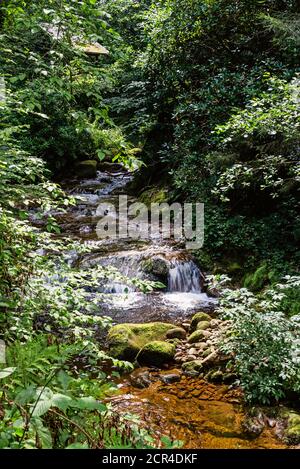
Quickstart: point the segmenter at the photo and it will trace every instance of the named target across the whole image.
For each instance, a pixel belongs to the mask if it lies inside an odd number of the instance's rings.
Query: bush
[[[300,392],[300,337],[299,328],[300,316],[294,316],[290,319],[285,316],[283,308],[286,294],[293,286],[299,293],[300,281],[299,277],[286,278],[284,282],[275,286],[272,290],[268,290],[257,296],[246,289],[232,290],[224,290],[219,311],[223,318],[231,321],[232,325],[230,334],[223,343],[221,348],[224,352],[233,354],[233,364],[239,377],[239,382],[245,394],[246,400],[251,403],[267,404],[282,399],[291,391]]]

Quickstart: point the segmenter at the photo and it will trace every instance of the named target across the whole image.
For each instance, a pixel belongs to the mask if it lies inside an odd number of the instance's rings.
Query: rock
[[[205,359],[207,357],[212,353],[212,349],[213,348],[209,347],[205,350],[203,350],[202,355]]]
[[[115,358],[134,361],[140,350],[147,344],[156,340],[161,341],[166,340],[166,335],[168,331],[174,329],[174,325],[166,323],[154,322],[156,323],[136,324],[120,324],[112,327],[109,332],[108,337],[108,343],[110,354]],[[169,347],[175,348],[173,344],[168,344]]]
[[[257,438],[262,432],[264,428],[264,422],[257,417],[247,417],[243,423],[242,422],[242,427],[244,431],[248,438]]]
[[[237,378],[237,375],[233,373],[228,372],[223,375],[223,380],[224,384],[230,384],[234,382]]]
[[[210,326],[210,322],[208,321],[200,321],[197,325],[197,326],[196,330],[205,330],[209,328]]]
[[[192,360],[194,361],[189,361],[183,364],[182,366],[183,372],[191,376],[198,376],[200,373],[203,367],[202,366],[202,361],[200,360]]]
[[[212,371],[207,374],[209,375],[206,375],[206,379],[214,383],[218,384],[223,382],[223,373],[221,370],[213,371],[212,369]]]
[[[198,343],[194,343],[193,346],[195,346],[200,352],[203,351],[206,347],[207,349],[207,343],[205,342],[196,342]]]
[[[210,327],[212,328],[216,328],[220,326],[219,325],[221,324],[221,321],[217,319],[212,319],[210,323]]]
[[[202,364],[205,365],[213,365],[218,364],[219,360],[218,359],[218,355],[216,351],[212,351],[203,361],[202,359]]]
[[[97,173],[97,161],[93,160],[86,160],[81,162],[76,165],[75,170],[77,176],[83,178],[91,178],[96,177]]]
[[[166,337],[169,339],[180,339],[184,340],[185,339],[187,334],[185,330],[186,329],[184,329],[180,327],[175,327],[177,328],[172,329],[166,333]]]
[[[167,278],[169,272],[170,264],[165,258],[161,257],[153,257],[149,259],[147,259],[142,263],[144,271],[147,273],[152,274],[160,278]]]
[[[191,334],[188,339],[188,342],[192,344],[198,342],[200,342],[204,338],[209,336],[209,335],[208,331],[202,330],[197,330]]]
[[[183,328],[187,331],[191,330],[190,329],[190,323],[186,322],[182,324],[182,328]]]
[[[103,161],[103,162],[98,163],[98,168],[100,171],[107,172],[119,172],[124,170],[124,166],[118,163],[115,163]]]
[[[202,312],[197,312],[192,318],[190,327],[190,331],[193,332],[195,331],[199,322],[204,321],[211,321],[212,318],[206,313]]]
[[[188,355],[193,355],[197,354],[197,349],[193,347],[194,348],[192,348],[188,351]]]
[[[299,444],[300,442],[300,415],[295,412],[289,412],[288,415],[287,427],[285,433],[285,437],[288,443],[291,444]]]
[[[148,371],[138,372],[140,373],[133,372],[130,376],[130,381],[132,385],[133,386],[137,388],[142,389],[146,388],[150,386],[152,382],[150,378],[150,374]]]
[[[162,381],[167,384],[171,384],[177,382],[179,382],[181,380],[181,376],[182,375],[173,373],[173,374],[162,375],[161,378]]]
[[[139,364],[150,366],[155,366],[160,367],[160,366],[173,360],[175,353],[176,348],[173,344],[161,341],[154,341],[148,343],[141,349],[136,358]]]
[[[139,201],[145,204],[149,207],[150,207],[152,203],[158,203],[160,204],[164,202],[168,202],[168,193],[166,189],[155,186],[152,186],[152,187],[143,192],[139,197]]]

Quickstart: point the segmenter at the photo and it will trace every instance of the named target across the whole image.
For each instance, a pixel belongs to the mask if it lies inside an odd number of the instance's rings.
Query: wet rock
[[[188,342],[192,344],[198,342],[200,342],[204,338],[209,336],[210,334],[206,331],[201,330],[197,330],[191,334],[188,339]]]
[[[174,345],[170,343],[161,341],[154,341],[148,343],[141,349],[136,358],[137,362],[140,364],[150,366],[155,366],[159,367],[166,363],[167,363],[173,360],[175,354],[175,350],[176,350]]]
[[[197,326],[196,330],[205,330],[209,328],[210,326],[210,322],[208,321],[200,321],[197,325]]]
[[[165,283],[167,283],[167,279],[169,271],[170,266],[170,262],[163,257],[159,256],[155,257],[154,257],[147,259],[145,259],[142,263],[142,267],[145,273],[150,274],[156,277],[157,277]]]
[[[184,328],[177,327],[171,330],[166,333],[166,337],[169,339],[180,339],[184,340],[185,339],[187,334]]]
[[[96,177],[97,173],[97,161],[93,160],[86,160],[81,162],[76,165],[75,170],[77,176],[83,178],[85,177],[92,178]]]
[[[183,371],[190,376],[198,376],[203,368],[201,360],[192,360],[194,361],[189,361],[183,364],[182,367]]]
[[[154,322],[155,323],[137,324],[122,324],[114,326],[110,329],[108,336],[108,343],[110,354],[115,358],[134,361],[139,351],[147,344],[156,340],[161,341],[166,340],[166,335],[168,331],[174,329],[174,325],[166,323]],[[175,350],[175,346],[172,344],[167,344],[167,345]]]
[[[173,373],[173,374],[162,375],[161,378],[162,381],[167,384],[171,384],[177,382],[179,382],[181,380],[181,376],[182,375]]]
[[[210,322],[212,318],[209,315],[209,314],[202,312],[197,312],[192,318],[190,327],[190,331],[193,332],[197,329],[197,326],[199,322],[204,321],[208,321]]]
[[[150,374],[149,371],[142,371],[144,372],[136,373],[132,373],[130,376],[130,381],[132,385],[133,386],[137,388],[142,389],[149,387],[151,385],[152,381],[150,378]]]

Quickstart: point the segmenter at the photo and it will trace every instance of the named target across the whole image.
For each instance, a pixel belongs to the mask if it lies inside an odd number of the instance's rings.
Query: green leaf
[[[72,406],[73,407],[83,410],[98,410],[102,412],[106,411],[108,407],[95,399],[91,397],[82,397],[73,401]]]

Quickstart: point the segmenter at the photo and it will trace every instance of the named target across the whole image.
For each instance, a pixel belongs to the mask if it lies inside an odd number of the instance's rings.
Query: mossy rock
[[[187,334],[185,330],[186,329],[184,329],[180,327],[175,327],[177,328],[172,329],[166,333],[167,340],[168,339],[178,339],[183,340],[185,339]]]
[[[145,272],[157,276],[161,278],[167,278],[169,271],[170,265],[168,261],[162,257],[152,257],[154,258],[147,259],[142,263],[142,267]]]
[[[287,440],[289,444],[299,444],[300,442],[300,415],[294,412],[290,412],[288,415],[288,419],[287,428],[285,433],[285,437]]]
[[[149,366],[154,366],[159,367],[166,363],[168,363],[173,360],[175,353],[176,349],[175,345],[169,342],[159,341],[150,342],[143,347],[138,354],[136,359],[139,364]]]
[[[123,324],[117,325],[111,328],[108,335],[108,340],[109,350],[112,357],[125,360],[134,361],[139,351],[147,344],[156,340],[163,341],[167,339],[166,333],[174,328],[174,325],[166,323],[154,322],[156,323],[140,324]]]
[[[198,312],[192,317],[190,329],[193,333],[197,328],[198,323],[202,321],[211,321],[212,318],[211,318],[209,314],[202,312]]]
[[[200,321],[197,325],[197,330],[205,330],[209,328],[210,326],[210,322],[208,321]]]
[[[202,365],[202,361],[200,360],[192,360],[194,361],[187,362],[182,365],[182,368],[185,374],[187,374],[191,376],[198,376],[202,370],[203,366]]]
[[[189,336],[188,341],[190,343],[195,343],[200,342],[205,338],[207,337],[205,331],[201,330],[198,330],[194,332]]]
[[[150,207],[152,203],[156,203],[160,204],[166,202],[168,202],[168,193],[166,189],[154,186],[149,189],[148,189],[142,193],[139,197],[139,201]]]
[[[93,160],[86,160],[77,164],[75,168],[76,175],[79,177],[86,178],[84,177],[91,178],[96,177],[97,173],[97,161]]]

